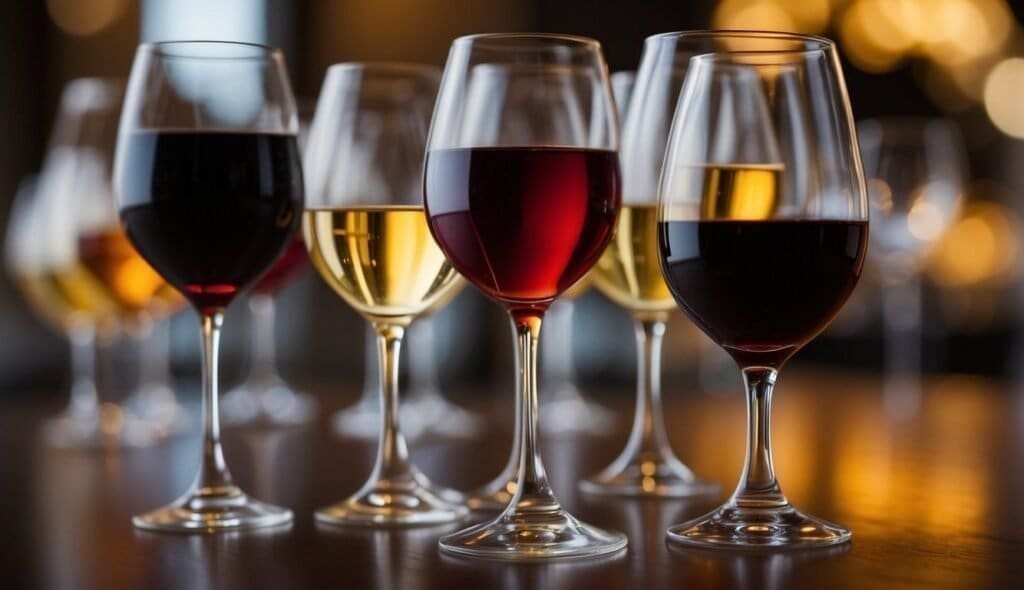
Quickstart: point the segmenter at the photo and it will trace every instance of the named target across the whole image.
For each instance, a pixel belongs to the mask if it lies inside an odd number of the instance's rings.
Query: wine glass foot
[[[139,447],[150,446],[159,443],[166,433],[158,424],[142,419],[129,409],[113,403],[102,403],[97,411],[86,416],[76,416],[66,412],[43,423],[41,435],[46,444],[52,447],[68,449],[85,449]]]
[[[507,508],[513,497],[517,488],[516,473],[507,477],[501,476],[482,487],[464,493],[465,503],[473,512],[484,512],[499,513]]]
[[[192,491],[170,505],[132,518],[133,526],[142,529],[161,532],[192,533],[210,533],[285,525],[292,522],[293,515],[290,510],[261,502],[251,498],[234,485],[221,489],[212,488],[203,492]]]
[[[468,515],[468,509],[461,503],[462,497],[458,492],[431,485],[421,477],[416,477],[406,482],[374,481],[365,486],[353,496],[343,501],[316,511],[314,517],[320,523],[342,526],[381,526],[404,527],[434,525],[454,522]]]
[[[413,439],[423,436],[438,436],[446,438],[471,438],[483,432],[484,421],[481,416],[449,401],[436,391],[431,390],[425,393],[413,393],[408,396],[409,401],[403,404],[400,410],[402,427],[407,439]]]
[[[646,459],[641,457],[635,457],[623,466],[615,463],[601,473],[579,482],[579,489],[585,493],[595,495],[641,497],[688,498],[717,496],[722,490],[718,484],[701,479],[675,458]]]
[[[562,509],[551,511],[529,512],[521,513],[510,509],[495,519],[443,537],[439,541],[440,548],[450,553],[480,558],[511,560],[540,560],[554,558],[585,557],[603,555],[621,550],[628,544],[624,534],[604,530],[582,523]]]
[[[668,528],[667,534],[668,542],[707,548],[762,549],[794,549],[832,546],[849,541],[851,537],[850,530],[838,525],[803,514],[788,504],[776,507],[741,507],[731,502],[709,514],[694,520]]]
[[[577,391],[570,394],[557,395],[549,401],[540,403],[540,428],[546,434],[555,436],[581,434],[597,435],[611,431],[615,423],[615,413],[594,402],[588,402]]]
[[[225,394],[221,399],[220,412],[225,424],[236,425],[253,424],[257,423],[275,426],[292,426],[308,423],[315,417],[317,406],[316,400],[308,394],[297,392],[282,381],[276,380],[269,383],[246,383]]]
[[[339,436],[366,439],[373,439],[378,437],[380,431],[379,416],[379,407],[377,403],[362,400],[353,405],[338,411],[331,418],[332,431]],[[402,428],[405,429],[405,423]]]

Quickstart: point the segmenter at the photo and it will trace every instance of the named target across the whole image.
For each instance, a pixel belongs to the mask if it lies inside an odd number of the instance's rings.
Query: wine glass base
[[[267,383],[246,383],[224,394],[221,399],[220,412],[224,423],[232,425],[252,424],[256,423],[279,426],[292,426],[308,423],[315,417],[317,406],[316,400],[308,394],[297,392],[282,381],[277,380]]]
[[[668,542],[706,548],[760,549],[794,549],[832,546],[850,541],[851,531],[841,526],[806,515],[787,504],[780,507],[762,508],[740,507],[730,502],[707,515],[669,528],[667,534]]]
[[[507,477],[501,476],[483,487],[464,493],[465,503],[473,512],[482,512],[499,513],[507,508],[513,497],[517,487],[516,474],[514,473]]]
[[[597,435],[610,432],[614,427],[616,417],[615,413],[594,402],[588,402],[577,391],[565,394],[557,394],[549,401],[541,402],[539,411],[540,419],[539,426],[545,434],[555,436],[574,435],[578,434]]]
[[[480,558],[504,560],[542,560],[554,558],[577,558],[604,555],[624,549],[628,542],[626,536],[620,533],[607,531],[582,523],[566,512],[560,509],[553,511],[519,513],[513,510],[507,511],[495,519],[443,537],[439,540],[439,547],[444,551],[458,555]]]
[[[131,520],[135,527],[151,531],[181,533],[210,533],[268,527],[284,525],[293,521],[293,515],[290,510],[254,500],[234,485],[211,493],[192,492],[168,506],[135,517]]]
[[[700,479],[687,468],[674,458],[653,460],[636,457],[624,466],[619,466],[617,462],[599,474],[579,482],[579,489],[586,494],[613,496],[681,498],[712,497],[721,494],[721,488],[718,484]]]
[[[378,437],[380,432],[379,415],[379,407],[377,403],[362,400],[351,406],[343,409],[335,413],[331,418],[332,431],[339,436],[366,439],[374,439]],[[403,421],[403,430],[405,425]]]
[[[47,445],[57,448],[70,449],[88,449],[142,447],[151,446],[158,443],[167,432],[158,425],[138,417],[132,412],[114,403],[103,403],[95,414],[85,417],[75,417],[68,413],[46,420],[41,429],[41,436]]]
[[[461,502],[463,496],[456,491],[430,485],[423,477],[415,477],[408,482],[397,483],[384,481],[375,481],[365,486],[353,496],[343,501],[316,511],[314,516],[317,521],[326,524],[342,526],[381,526],[404,527],[434,525],[454,522],[468,515],[468,510]]]
[[[483,432],[484,421],[481,416],[449,401],[436,391],[432,390],[423,393],[411,393],[399,410],[403,431],[408,441],[423,436],[437,436],[447,438],[471,438]]]

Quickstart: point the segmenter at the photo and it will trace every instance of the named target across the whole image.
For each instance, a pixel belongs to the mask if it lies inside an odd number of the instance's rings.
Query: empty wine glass
[[[617,118],[600,43],[583,37],[533,34],[494,34],[462,37],[453,41],[432,122],[424,177],[424,199],[431,233],[452,264],[466,279],[507,309],[516,331],[520,393],[516,408],[519,452],[518,477],[506,509],[493,520],[440,538],[442,550],[469,556],[509,559],[530,559],[595,555],[618,551],[627,545],[626,536],[581,523],[561,507],[550,487],[538,448],[537,346],[542,320],[549,305],[586,274],[610,240],[620,203]],[[496,77],[505,80],[499,86],[490,81]],[[481,94],[493,96],[493,100],[476,99]],[[473,90],[479,83],[487,85],[484,91]]]
[[[726,503],[711,513],[668,529],[669,541],[705,547],[812,547],[839,544],[851,538],[849,529],[800,513],[783,494],[772,463],[769,414],[777,373],[787,360],[828,325],[852,292],[860,276],[867,247],[868,221],[867,195],[850,108],[834,43],[822,38],[766,33],[755,50],[701,55],[691,58],[673,122],[659,187],[658,242],[664,276],[680,308],[715,342],[729,353],[741,369],[748,394],[748,435],[746,464],[737,489]]]
[[[949,229],[959,213],[962,189],[967,174],[965,153],[960,133],[952,121],[934,118],[895,117],[864,120],[858,123],[858,133],[868,186],[872,220],[871,243],[868,260],[881,280],[882,309],[885,334],[885,398],[888,409],[898,415],[914,413],[920,402],[922,295],[921,271],[924,261],[933,247]]]
[[[249,43],[182,41],[142,44],[136,52],[119,131],[116,173],[118,207],[127,236],[145,259],[193,305],[200,317],[202,341],[202,448],[198,473],[189,491],[169,505],[133,518],[138,528],[178,532],[213,532],[287,524],[292,520],[292,511],[251,499],[233,481],[220,444],[218,362],[220,334],[226,307],[242,292],[257,281],[294,240],[303,204],[302,170],[296,138],[299,130],[295,102],[280,49]]]

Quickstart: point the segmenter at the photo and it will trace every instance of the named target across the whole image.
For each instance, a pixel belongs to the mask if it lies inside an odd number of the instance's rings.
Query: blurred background
[[[874,206],[892,225],[872,221],[873,256],[866,276],[836,322],[791,365],[875,372],[896,364],[929,373],[970,373],[1014,378],[1024,347],[1021,247],[1024,177],[1024,83],[1024,0],[638,0],[631,2],[512,0],[93,0],[49,0],[11,3],[0,25],[5,60],[0,61],[0,123],[7,141],[0,159],[0,245],[8,230],[12,201],[21,181],[41,169],[62,90],[71,79],[89,76],[126,76],[138,42],[178,39],[238,40],[272,44],[284,48],[297,97],[315,101],[326,68],[332,63],[357,60],[400,60],[443,64],[452,37],[469,33],[524,30],[575,33],[602,40],[611,71],[635,70],[646,35],[698,27],[773,29],[828,35],[839,43],[855,117],[945,117],[951,134],[935,139],[939,147],[960,144],[943,162],[925,156],[923,165],[964,171],[941,187],[951,199],[929,200],[937,172],[925,170],[918,181],[888,178],[884,153],[887,127],[881,123],[861,128],[875,153],[865,155]],[[276,337],[281,372],[288,380],[356,385],[362,382],[365,352],[364,322],[309,271],[278,294]],[[507,393],[512,385],[511,339],[503,311],[469,288],[436,318],[436,343],[442,383],[452,389]],[[69,379],[67,340],[34,314],[9,266],[0,273],[0,395],[12,400],[25,391],[52,391],[55,399]],[[584,390],[613,382],[629,388],[635,379],[634,340],[629,315],[592,290],[578,298],[572,318],[574,363]],[[710,386],[739,383],[729,360],[681,317],[674,317],[667,332],[664,363],[668,393],[682,384]],[[174,379],[193,382],[199,377],[195,314],[187,310],[170,320]],[[245,377],[249,349],[244,305],[236,304],[227,319],[223,377],[226,388]],[[910,360],[893,358],[892,349],[920,348]]]

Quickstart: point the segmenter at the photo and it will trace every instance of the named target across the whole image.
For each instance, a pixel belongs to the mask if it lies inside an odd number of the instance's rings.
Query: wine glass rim
[[[833,55],[831,48],[817,48],[815,49],[771,50],[751,50],[701,53],[690,57],[690,62],[715,62],[719,66],[732,66],[750,68],[786,65],[796,63],[791,61],[787,62],[777,62],[747,63],[732,61],[737,57],[763,57],[776,55],[783,56],[805,55],[810,56],[814,55],[825,56]]]
[[[250,42],[197,39],[193,40],[174,40],[142,43],[139,48],[149,51],[162,58],[213,61],[263,61],[274,56],[282,55],[279,47]],[[174,48],[196,47],[200,46],[225,47],[232,47],[242,49],[251,49],[253,53],[242,55],[202,55],[179,53],[175,52]]]
[[[566,44],[588,49],[600,48],[600,42],[594,38],[570,34],[525,32],[508,32],[504,33],[479,33],[457,37],[453,42],[453,46],[471,44],[483,41],[526,40],[531,40],[543,42],[561,41]]]
[[[813,42],[822,45],[817,48],[801,50],[787,50],[796,52],[807,51],[832,50],[835,46],[835,41],[827,37],[816,35],[779,31],[771,31],[751,29],[696,29],[665,32],[648,36],[644,41],[659,41],[667,39],[694,38],[707,37],[705,38],[727,37],[770,39]],[[770,53],[788,51],[786,50],[764,50]]]
[[[327,72],[342,72],[350,70],[358,70],[388,73],[422,74],[437,78],[441,77],[442,71],[438,66],[431,64],[412,62],[390,61],[350,61],[335,63],[327,68]]]

